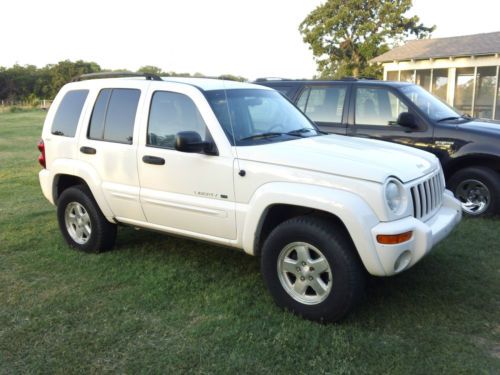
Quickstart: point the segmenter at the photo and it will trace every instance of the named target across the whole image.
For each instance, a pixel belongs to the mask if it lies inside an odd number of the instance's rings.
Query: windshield
[[[429,118],[435,121],[457,119],[461,117],[461,114],[447,104],[418,85],[409,85],[400,88],[400,91],[424,112],[428,115]]]
[[[291,140],[303,137],[315,136],[319,133],[309,119],[279,93],[273,90],[253,89],[231,89],[227,90],[217,90],[204,92],[206,97],[232,145],[243,146]]]

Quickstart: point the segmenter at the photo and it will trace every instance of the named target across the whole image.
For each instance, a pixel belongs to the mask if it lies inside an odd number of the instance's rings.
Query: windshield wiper
[[[461,118],[462,117],[454,116],[450,116],[452,117],[447,117],[437,120],[437,122],[447,121],[452,120],[457,120]]]
[[[298,129],[297,129],[290,131],[285,134],[290,135],[303,137],[303,135],[301,134],[307,133],[315,130],[311,128],[300,128]]]
[[[268,132],[264,133],[256,134],[249,136],[245,137],[240,139],[239,141],[251,140],[262,139],[280,136],[285,134],[287,133],[277,132]]]

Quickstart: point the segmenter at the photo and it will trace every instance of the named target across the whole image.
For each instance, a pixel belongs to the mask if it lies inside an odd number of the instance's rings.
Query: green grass
[[[40,135],[44,112],[0,113],[0,373],[201,373],[339,374],[344,373],[500,373],[500,220],[466,220],[424,260],[412,269],[396,277],[372,280],[365,303],[340,324],[323,325],[303,320],[276,308],[266,290],[259,272],[259,260],[235,251],[130,228],[120,228],[115,251],[98,255],[83,254],[68,249],[59,232],[54,209],[43,197],[39,187],[36,143]]]

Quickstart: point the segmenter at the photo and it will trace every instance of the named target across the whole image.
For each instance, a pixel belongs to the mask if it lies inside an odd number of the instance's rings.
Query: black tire
[[[268,289],[277,305],[293,312],[307,319],[323,322],[331,322],[340,320],[354,308],[364,294],[364,269],[356,253],[355,248],[344,229],[332,222],[316,216],[303,216],[290,219],[276,227],[265,241],[262,249],[261,266],[261,271]],[[318,276],[320,270],[313,270],[310,261],[301,263],[302,269],[298,263],[297,272],[293,271],[289,273],[280,268],[279,264],[286,264],[279,259],[284,259],[288,262],[294,261],[294,251],[299,262],[298,253],[293,246],[302,243],[306,245],[309,258],[317,257],[319,251],[327,262],[331,272],[325,272]],[[304,295],[298,295],[289,284],[295,277],[295,283],[299,283],[299,277],[304,280],[301,285],[307,284],[307,279],[321,278],[325,285],[330,285],[329,291],[322,296],[312,287],[306,287]],[[321,258],[311,259],[312,263]],[[282,256],[288,253],[289,257]]]
[[[458,171],[449,179],[448,184],[455,197],[461,201],[463,211],[468,217],[490,216],[500,214],[500,174],[492,169],[485,167],[469,167]]]
[[[116,225],[110,222],[105,218],[87,186],[77,185],[64,190],[58,199],[57,214],[59,226],[64,238],[69,245],[77,250],[85,252],[96,253],[111,249],[114,245],[116,237],[117,229]]]

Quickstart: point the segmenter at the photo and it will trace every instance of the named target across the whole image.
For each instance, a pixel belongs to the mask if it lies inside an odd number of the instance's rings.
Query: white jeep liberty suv
[[[56,207],[61,232],[70,246],[86,252],[96,252],[112,248],[115,240],[117,223],[146,228],[232,247],[261,257],[261,269],[266,285],[278,305],[311,320],[335,321],[347,315],[363,293],[365,272],[378,276],[395,275],[413,266],[455,227],[462,217],[460,204],[445,187],[441,164],[432,154],[415,149],[385,142],[322,134],[309,119],[275,90],[256,85],[209,79],[163,78],[148,74],[117,78],[95,79],[89,75],[62,88],[47,114],[39,147],[42,168],[39,177],[44,196]]]

